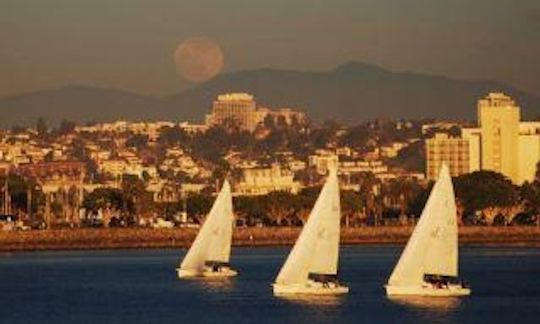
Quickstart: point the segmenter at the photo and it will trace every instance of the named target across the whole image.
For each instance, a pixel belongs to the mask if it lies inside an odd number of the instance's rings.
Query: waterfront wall
[[[189,247],[199,229],[188,228],[164,229],[137,228],[119,228],[115,229],[73,229],[9,232],[0,232],[0,251],[49,250],[106,249],[137,248],[184,248]],[[540,227],[485,227],[467,226],[460,228],[460,244],[486,244],[509,245],[540,246]],[[238,246],[292,245],[298,236],[301,228],[295,227],[277,227],[257,228],[248,227],[244,228],[236,228],[234,232],[233,245]],[[405,244],[411,233],[413,227],[361,227],[342,229],[341,240],[343,244]]]

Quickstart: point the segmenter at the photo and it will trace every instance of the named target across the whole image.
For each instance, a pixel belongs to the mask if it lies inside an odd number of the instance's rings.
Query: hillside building
[[[308,120],[306,114],[289,108],[272,109],[264,107],[258,107],[253,95],[245,93],[229,93],[219,95],[213,103],[211,113],[206,116],[206,126],[212,126],[219,125],[229,129],[234,127],[242,131],[254,132],[256,128],[264,123],[265,119],[270,118],[275,124],[284,123],[292,126],[295,122],[304,123]]]

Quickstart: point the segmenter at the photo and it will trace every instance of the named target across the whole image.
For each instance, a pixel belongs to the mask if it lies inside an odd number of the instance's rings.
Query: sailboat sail
[[[458,276],[458,232],[454,192],[448,167],[443,166],[440,172],[439,177],[433,188],[417,225],[389,280],[389,285],[404,286],[421,285],[425,274],[432,274],[448,276]]]
[[[193,244],[181,264],[180,268],[201,271],[203,271],[204,267],[206,261],[214,261],[228,263],[230,256],[232,235],[233,219],[231,192],[229,183],[225,181],[221,190]]]
[[[275,283],[282,284],[297,284],[307,282],[310,273],[320,274],[337,275],[340,232],[340,208],[339,187],[337,173],[334,169],[330,174],[314,206],[302,231],[277,278]]]

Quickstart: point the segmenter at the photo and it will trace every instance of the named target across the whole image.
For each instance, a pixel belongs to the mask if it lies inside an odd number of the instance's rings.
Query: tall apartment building
[[[519,181],[519,163],[518,159],[519,147],[519,133],[520,109],[511,98],[501,93],[490,93],[485,98],[478,101],[478,121],[481,132],[481,161],[482,169],[495,171],[505,175],[515,182]]]
[[[231,126],[231,124],[242,130],[253,132],[257,126],[261,121],[261,117],[256,108],[256,103],[253,96],[246,93],[231,93],[219,95],[213,103],[212,108],[212,113],[207,116],[207,124],[216,125]]]
[[[235,126],[244,131],[253,132],[258,126],[264,122],[266,118],[270,118],[276,123],[283,122],[290,125],[296,122],[302,124],[307,122],[308,118],[304,112],[294,110],[290,108],[285,108],[271,109],[263,107],[258,107],[252,95],[245,93],[228,93],[219,95],[212,105],[212,112],[206,116],[206,126],[222,125],[226,127]]]
[[[518,176],[518,183],[522,183],[526,181],[530,182],[534,180],[537,169],[537,164],[540,159],[540,122],[521,122],[519,125],[519,151],[518,155],[519,159]]]
[[[461,137],[452,138],[440,133],[426,141],[426,172],[428,180],[436,180],[438,169],[443,162],[447,163],[453,176],[468,173],[479,170],[489,170],[501,173],[517,184],[534,180],[536,170],[536,166],[540,159],[540,122],[520,122],[520,109],[512,99],[502,93],[490,93],[484,98],[478,101],[478,128],[463,128]],[[467,164],[463,161],[467,159]]]

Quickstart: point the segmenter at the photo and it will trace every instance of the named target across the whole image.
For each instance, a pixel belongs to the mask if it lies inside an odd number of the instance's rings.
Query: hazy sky
[[[175,48],[185,38],[196,36],[211,37],[219,43],[224,53],[224,72],[262,67],[300,69],[328,69],[347,61],[355,60],[373,63],[390,69],[432,73],[464,78],[486,79],[491,78],[510,83],[540,95],[540,0],[265,0],[0,0],[0,96],[71,84],[84,84],[125,89],[140,93],[157,94],[175,93],[188,83],[177,75],[173,58]]]

